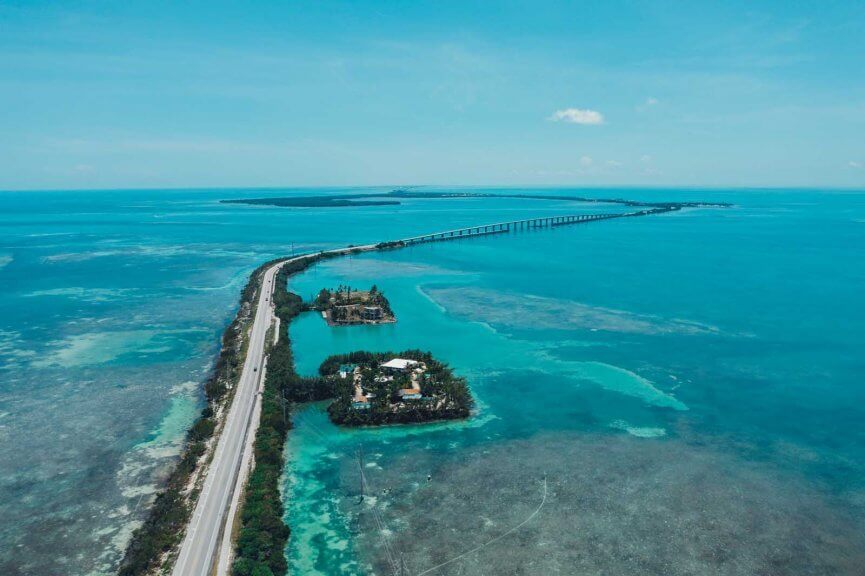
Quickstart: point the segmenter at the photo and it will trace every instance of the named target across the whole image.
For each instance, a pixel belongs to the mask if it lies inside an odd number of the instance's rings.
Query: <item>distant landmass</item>
[[[452,198],[507,198],[541,200],[549,200],[617,204],[634,207],[656,207],[660,208],[712,206],[730,206],[726,203],[678,202],[644,202],[619,198],[594,198],[578,196],[543,195],[495,193],[455,192],[432,192],[397,189],[386,193],[364,193],[345,195],[323,195],[296,197],[281,197],[221,200],[222,203],[237,204],[264,205],[283,207],[343,207],[397,205],[401,204],[400,199],[416,198],[427,199]]]
[[[221,200],[222,203],[237,204],[266,205],[284,207],[340,207],[363,206],[394,205],[400,204],[399,200],[377,199],[364,199],[378,197],[382,195],[370,194],[350,194],[352,195],[328,196],[324,195],[316,196],[294,197],[262,198]]]

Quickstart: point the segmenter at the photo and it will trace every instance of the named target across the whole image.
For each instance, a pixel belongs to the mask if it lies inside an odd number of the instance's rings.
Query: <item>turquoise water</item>
[[[286,485],[293,536],[287,553],[297,573],[386,573],[387,553],[373,513],[383,522],[391,555],[402,553],[413,574],[447,560],[522,522],[540,503],[543,472],[548,476],[549,498],[535,518],[518,531],[436,573],[690,573],[722,560],[725,573],[753,573],[770,563],[788,573],[855,573],[863,547],[863,393],[865,194],[788,191],[603,190],[599,194],[634,198],[732,200],[735,210],[710,209],[428,246],[326,262],[291,282],[306,297],[322,286],[376,284],[387,293],[400,320],[395,325],[330,329],[312,314],[291,325],[300,371],[311,372],[330,353],[359,348],[428,348],[470,379],[479,412],[465,423],[341,432],[328,423],[321,404],[302,408],[289,439]],[[220,198],[321,192],[307,190],[0,193],[0,512],[0,572],[7,574],[109,574],[201,403],[200,386],[249,271],[267,259],[290,252],[368,242],[484,222],[615,208],[519,200],[408,200],[405,205],[344,209],[286,209],[218,204]],[[355,449],[362,443],[373,497],[359,503]]]
[[[185,430],[201,405],[200,384],[211,364],[222,329],[234,315],[237,298],[249,272],[263,261],[292,252],[376,241],[462,225],[505,220],[525,213],[551,215],[589,209],[563,202],[536,204],[520,201],[410,200],[400,206],[341,209],[279,209],[219,204],[218,199],[266,195],[321,194],[321,190],[195,190],[190,191],[0,192],[0,513],[0,574],[104,574],[113,572],[131,531],[147,509],[156,484],[176,455]]]
[[[307,297],[323,286],[376,284],[388,297],[399,319],[395,325],[330,328],[313,312],[300,317],[290,328],[300,372],[313,373],[326,355],[353,350],[429,349],[469,379],[478,403],[477,414],[466,423],[371,430],[340,430],[328,423],[321,404],[300,409],[287,446],[287,518],[294,531],[287,553],[297,574],[388,574],[392,561],[403,561],[415,575],[476,548],[526,520],[541,500],[540,480],[546,472],[550,492],[542,510],[521,530],[434,571],[441,574],[708,573],[858,573],[865,556],[865,434],[863,430],[865,313],[865,204],[861,195],[731,193],[736,209],[712,209],[457,243],[438,244],[324,263],[290,282],[292,289]],[[360,502],[357,449],[364,446],[365,475],[374,495]]]

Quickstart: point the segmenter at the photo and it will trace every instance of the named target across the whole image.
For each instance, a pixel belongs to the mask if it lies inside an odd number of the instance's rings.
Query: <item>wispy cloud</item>
[[[614,176],[624,164],[614,159],[604,160],[594,158],[588,155],[582,155],[577,160],[576,165],[566,168],[548,169],[539,169],[528,172],[533,176],[548,178],[576,177],[580,178],[585,177],[592,177],[603,178]],[[517,171],[512,173],[518,176],[524,173]]]
[[[558,110],[551,115],[549,119],[556,122],[564,122],[585,125],[599,125],[604,123],[604,117],[600,112],[589,109],[568,108],[566,109]]]
[[[167,136],[160,138],[142,138],[110,137],[102,139],[68,138],[47,138],[37,142],[42,149],[56,150],[78,154],[99,154],[109,152],[119,152],[186,153],[247,152],[289,151],[293,149],[291,144],[283,142],[264,142],[202,137],[178,138]],[[73,170],[78,173],[92,173],[97,169],[91,164],[81,163],[73,166]]]
[[[636,111],[642,113],[656,107],[660,104],[660,100],[654,97],[648,97],[641,103],[634,107]]]
[[[851,160],[851,161],[847,162],[849,167],[857,169],[862,168],[862,163],[860,162]]]
[[[639,162],[642,168],[641,168],[640,172],[643,176],[647,176],[654,177],[663,175],[662,171],[655,167],[654,163],[654,159],[651,155],[645,154],[639,158]]]

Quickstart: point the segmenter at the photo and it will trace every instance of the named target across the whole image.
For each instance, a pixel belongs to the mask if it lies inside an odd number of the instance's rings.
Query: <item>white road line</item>
[[[249,346],[233,401],[229,407],[212,461],[172,572],[172,576],[210,576],[215,559],[218,574],[225,575],[230,570],[231,549],[222,551],[220,545],[230,547],[236,505],[232,503],[242,492],[246,476],[242,467],[251,460],[255,433],[260,417],[260,398],[258,394],[262,380],[266,334],[275,315],[271,304],[276,272],[284,264],[311,256],[305,255],[286,260],[267,269],[264,274],[256,312],[250,332]],[[319,254],[345,254],[351,251],[368,251],[376,249],[374,244],[326,251]]]

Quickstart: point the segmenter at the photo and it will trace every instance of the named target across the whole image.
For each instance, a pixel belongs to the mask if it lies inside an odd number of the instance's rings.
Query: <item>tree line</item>
[[[204,389],[207,403],[188,432],[180,458],[166,479],[163,487],[158,493],[141,527],[134,531],[118,570],[119,576],[141,576],[151,572],[160,565],[164,556],[179,544],[191,512],[191,507],[186,488],[216,427],[214,412],[225,397],[229,384],[237,381],[242,364],[242,334],[251,316],[251,311],[260,287],[264,271],[280,260],[273,260],[258,267],[252,274],[241,292],[239,311],[222,335],[220,353],[210,374],[205,382]]]
[[[338,424],[351,426],[366,425],[419,423],[428,421],[465,418],[469,416],[474,404],[467,382],[464,378],[455,376],[448,365],[435,359],[431,353],[415,349],[398,352],[386,352],[376,353],[365,351],[357,351],[346,354],[333,355],[324,360],[319,368],[319,375],[332,385],[334,400],[327,409],[332,421]],[[381,364],[395,357],[423,362],[426,366],[426,376],[422,385],[425,399],[403,401],[403,407],[395,411],[390,408],[390,399],[397,389],[407,384],[408,378],[397,376],[392,383],[374,383],[373,378]],[[356,364],[366,371],[364,380],[375,387],[375,396],[367,410],[357,410],[351,405],[355,387],[351,378],[338,378],[334,376],[343,364]],[[435,407],[429,397],[444,399],[444,406]]]
[[[255,465],[247,483],[240,518],[240,529],[236,545],[233,572],[234,576],[283,576],[288,572],[284,551],[291,531],[283,520],[284,508],[279,488],[279,483],[284,467],[283,449],[288,431],[291,427],[290,403],[323,399],[331,395],[322,378],[302,378],[295,369],[288,328],[295,317],[308,308],[299,295],[287,291],[287,281],[290,276],[307,268],[320,258],[311,257],[286,264],[277,274],[272,298],[276,314],[280,319],[280,338],[269,350],[262,405],[261,418],[254,445]]]

